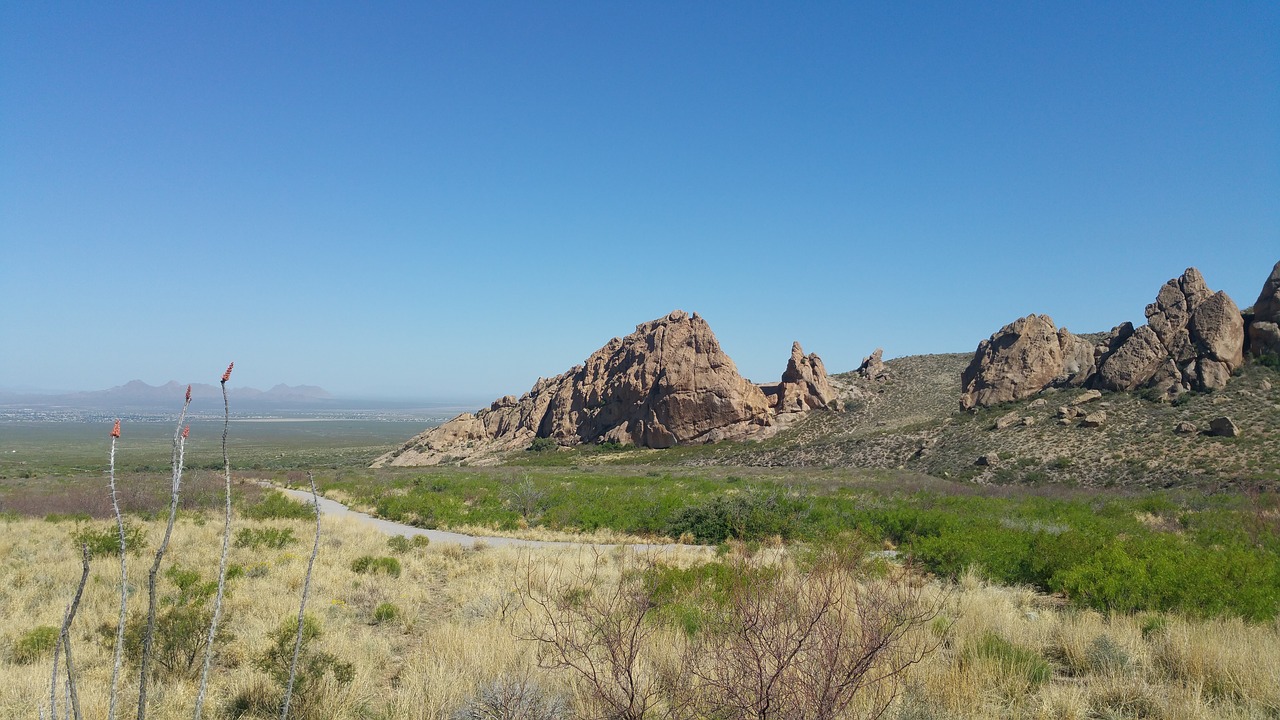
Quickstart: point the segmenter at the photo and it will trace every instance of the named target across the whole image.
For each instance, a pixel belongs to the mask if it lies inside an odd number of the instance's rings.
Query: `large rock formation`
[[[1253,316],[1249,328],[1250,352],[1255,355],[1272,354],[1280,354],[1280,262],[1277,262],[1266,281],[1253,307]]]
[[[677,310],[666,317],[642,324],[626,338],[615,338],[576,367],[559,376],[539,380],[530,391],[518,399],[508,395],[476,413],[466,413],[421,434],[396,451],[378,459],[374,465],[432,465],[450,461],[493,462],[506,452],[527,448],[535,437],[550,438],[560,445],[613,442],[651,448],[766,435],[773,429],[778,412],[800,412],[829,405],[836,398],[820,359],[815,355],[805,356],[798,343],[794,344],[791,360],[773,399],[740,375],[703,318]]]
[[[970,364],[962,374],[961,381],[963,393],[960,402],[961,408],[966,409],[1023,399],[1038,393],[1062,373],[1063,365],[1062,351],[1057,330],[1050,316],[1033,314],[1016,320],[980,343]]]
[[[791,356],[780,383],[760,386],[771,400],[776,413],[796,413],[829,407],[838,402],[836,392],[831,384],[821,359],[815,354],[805,355],[799,342],[795,342],[792,347]]]
[[[1172,395],[1189,389],[1214,390],[1225,387],[1233,371],[1243,363],[1244,323],[1239,309],[1224,292],[1211,292],[1198,270],[1189,267],[1182,276],[1166,283],[1146,311],[1148,324],[1135,330],[1128,322],[1117,327],[1095,344],[1062,330],[1057,330],[1048,315],[1030,315],[1009,324],[980,344],[969,366],[962,375],[961,409],[966,409],[1027,398],[1048,387],[1090,387],[1123,392],[1151,386]],[[1280,292],[1280,264],[1263,293]],[[1264,321],[1261,336],[1270,332]]]
[[[1103,389],[1126,391],[1150,385],[1172,395],[1187,389],[1216,390],[1225,387],[1233,371],[1241,365],[1244,336],[1243,318],[1238,307],[1224,292],[1211,292],[1198,270],[1189,267],[1181,277],[1168,281],[1160,290],[1155,301],[1145,309],[1149,324],[1141,328],[1099,364],[1099,384]]]

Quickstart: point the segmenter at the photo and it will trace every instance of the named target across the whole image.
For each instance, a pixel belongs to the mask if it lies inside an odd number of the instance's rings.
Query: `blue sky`
[[[703,313],[745,376],[775,380],[796,338],[836,371],[849,370],[878,345],[889,355],[965,351],[1015,317],[1039,311],[1082,333],[1141,318],[1161,283],[1192,264],[1246,307],[1280,254],[1280,6],[1274,3],[349,3],[246,3],[2,3],[0,9],[0,386],[90,390],[139,379],[215,382],[229,359],[237,361],[236,385],[318,384],[339,395],[439,399],[484,398],[527,389],[537,377],[564,371],[611,338],[676,308]]]

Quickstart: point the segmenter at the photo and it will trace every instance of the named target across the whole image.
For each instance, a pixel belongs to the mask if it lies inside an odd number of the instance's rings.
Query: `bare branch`
[[[313,473],[309,472],[308,476],[316,519],[316,530],[312,553],[310,557],[302,591],[298,620],[297,633],[290,668],[289,678],[281,712],[281,720],[287,720],[295,682],[297,666],[301,650],[305,623],[305,610],[314,563],[319,551],[321,531],[321,512],[318,500]]]
[[[223,538],[219,568],[218,583],[213,612],[207,636],[204,661],[194,712],[194,720],[200,720],[206,693],[216,635],[221,616],[225,591],[232,513],[231,490],[231,477],[227,441],[229,425],[229,404],[226,384],[234,366],[234,361],[228,367],[221,379],[221,388],[224,401],[224,425],[221,444],[224,466],[225,508]]]
[[[186,433],[183,428],[183,422],[191,401],[190,386],[175,429],[172,455],[171,502],[166,530],[161,543],[156,552],[153,564],[149,572],[148,583],[148,619],[143,638],[143,644],[140,665],[140,678],[137,720],[144,720],[146,712],[148,678],[152,653],[156,615],[156,578],[171,537],[179,501],[185,451]]]

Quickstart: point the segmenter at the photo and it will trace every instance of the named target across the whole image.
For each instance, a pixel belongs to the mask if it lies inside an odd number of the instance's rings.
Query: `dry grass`
[[[945,634],[944,646],[907,674],[908,692],[889,715],[903,718],[1274,718],[1280,715],[1280,623],[1249,625],[1232,620],[1192,621],[1170,616],[1109,617],[1095,613],[1068,611],[1032,591],[995,587],[969,575],[952,591],[945,615],[923,632]],[[533,677],[541,687],[575,699],[569,678],[536,668],[533,647],[514,638],[520,605],[516,596],[522,557],[550,567],[582,562],[584,550],[535,551],[495,548],[473,551],[439,543],[398,556],[404,567],[400,578],[353,573],[350,565],[357,556],[386,554],[386,537],[350,523],[326,520],[309,606],[323,626],[322,648],[356,667],[351,684],[333,688],[324,709],[328,717],[446,718],[481,686],[508,677]],[[30,520],[0,523],[0,688],[0,717],[33,717],[49,681],[47,657],[29,665],[15,664],[12,649],[19,636],[37,625],[56,625],[79,577],[80,562],[69,538],[73,526]],[[210,691],[210,717],[222,717],[230,699],[270,681],[252,662],[267,647],[269,634],[295,612],[307,560],[304,542],[277,551],[233,548],[231,561],[246,568],[247,574],[233,581],[226,625],[235,638],[218,649]],[[111,559],[96,559],[73,632],[84,708],[87,717],[105,717],[111,665],[111,642],[100,639],[98,626],[114,627],[117,596]],[[211,579],[216,571],[219,523],[185,519],[176,527],[169,557]],[[153,719],[188,717],[195,699],[196,681],[163,677],[153,685]],[[144,563],[129,564],[135,609],[146,581]],[[390,602],[400,610],[398,619],[374,624],[374,608]],[[614,552],[600,556],[614,578],[626,553]],[[1041,680],[1027,670],[1028,658],[1039,658],[1050,670]],[[309,538],[306,521],[260,523],[292,527],[299,538]],[[137,677],[125,674],[123,706],[137,693]],[[984,651],[993,635],[1020,654]],[[161,525],[146,524],[150,542],[159,540]],[[687,563],[703,554],[663,556]]]

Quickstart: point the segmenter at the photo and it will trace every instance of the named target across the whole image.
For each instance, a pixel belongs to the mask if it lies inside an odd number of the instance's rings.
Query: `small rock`
[[[1070,420],[1075,418],[1081,414],[1077,408],[1066,406],[1060,406],[1057,412],[1059,418],[1061,418]]]
[[[1106,412],[1102,411],[1090,413],[1085,416],[1081,422],[1081,427],[1092,428],[1100,427],[1106,422],[1107,416]]]
[[[1210,425],[1210,434],[1215,436],[1226,437],[1237,437],[1240,433],[1239,428],[1230,417],[1223,416],[1211,420]]]
[[[1269,381],[1264,379],[1260,384],[1260,389],[1264,392],[1270,392],[1272,389],[1272,385]]]
[[[1029,403],[1028,406],[1030,408],[1039,408],[1043,407],[1047,405],[1047,400],[1044,398],[1037,398]]]
[[[1025,416],[1021,418],[1021,425],[1029,427],[1036,423],[1036,418],[1029,416]]]
[[[1015,412],[1011,412],[995,420],[995,428],[998,430],[1003,430],[1021,421],[1019,417]]]
[[[1076,406],[1096,400],[1102,397],[1102,393],[1095,389],[1088,390],[1078,397],[1071,401],[1071,405]]]
[[[1058,420],[1058,424],[1064,426],[1068,426],[1073,424],[1074,420],[1070,418],[1063,417]]]
[[[1173,431],[1178,434],[1195,434],[1198,430],[1197,426],[1193,423],[1185,421],[1177,423]]]
[[[1000,460],[999,455],[992,453],[978,457],[975,464],[979,466],[996,466],[1000,464]]]
[[[1212,398],[1211,404],[1216,405],[1220,405],[1229,402],[1229,398],[1225,396],[1220,395]]]

